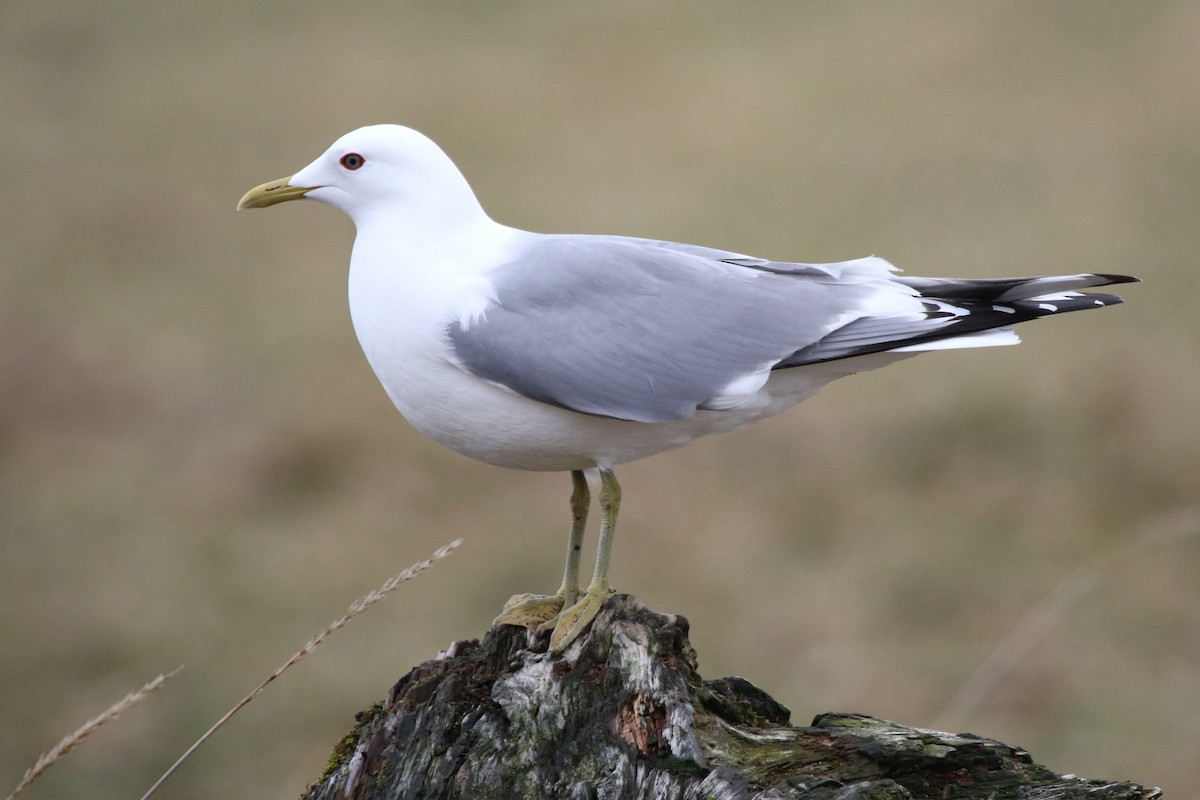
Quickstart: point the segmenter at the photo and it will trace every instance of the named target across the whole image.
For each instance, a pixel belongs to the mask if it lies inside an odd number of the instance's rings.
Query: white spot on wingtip
[[[993,305],[992,308],[994,311],[1004,313],[1011,314],[1015,314],[1016,310],[1012,307],[1000,305]]]
[[[1040,308],[1052,312],[1056,312],[1059,310],[1057,306],[1049,303],[1039,303],[1038,306]]]

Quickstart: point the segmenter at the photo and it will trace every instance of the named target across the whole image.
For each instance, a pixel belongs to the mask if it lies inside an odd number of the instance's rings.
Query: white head
[[[481,216],[483,212],[465,179],[450,159],[435,143],[415,130],[397,125],[384,124],[360,128],[344,135],[318,158],[290,177],[258,186],[245,194],[237,208],[260,208],[291,200],[305,198],[329,204],[350,216],[358,226],[377,215],[406,218],[412,223],[421,218],[436,220],[443,225]]]

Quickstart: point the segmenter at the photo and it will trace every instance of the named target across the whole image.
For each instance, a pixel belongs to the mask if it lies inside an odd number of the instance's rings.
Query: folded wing
[[[490,271],[496,299],[475,322],[454,322],[446,331],[456,362],[469,372],[532,399],[584,413],[645,422],[659,422],[689,417],[699,409],[732,409],[752,398],[774,370],[879,352],[1012,343],[1018,340],[1006,330],[1016,323],[1051,314],[1120,303],[1113,295],[1079,293],[1077,289],[1133,280],[1124,276],[1092,275],[980,281],[897,277],[889,263],[876,257],[832,264],[791,264],[676,243],[607,236],[539,236],[514,259]]]

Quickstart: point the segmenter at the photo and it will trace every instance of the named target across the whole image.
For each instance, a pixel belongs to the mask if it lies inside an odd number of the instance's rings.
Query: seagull
[[[349,303],[353,325],[367,359],[396,408],[416,429],[452,450],[487,463],[514,469],[571,472],[571,515],[563,582],[555,595],[516,595],[495,622],[551,630],[549,651],[562,654],[584,632],[612,591],[608,572],[621,496],[615,466],[684,446],[705,435],[728,431],[793,407],[836,378],[884,366],[925,351],[1016,344],[1013,325],[1037,318],[1120,303],[1120,297],[1080,289],[1137,281],[1126,275],[1094,274],[977,280],[901,276],[892,264],[875,256],[834,263],[780,262],[702,246],[624,236],[544,234],[508,227],[490,219],[459,169],[432,140],[400,125],[374,125],[351,131],[293,176],[263,184],[246,192],[237,209],[261,208],[299,199],[316,200],[348,214],[357,229],[349,267]],[[579,589],[579,560],[591,499],[588,478],[598,476],[601,524],[593,577],[585,591]]]

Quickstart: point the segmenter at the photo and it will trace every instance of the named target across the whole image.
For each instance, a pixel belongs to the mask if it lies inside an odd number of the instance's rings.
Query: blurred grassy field
[[[878,253],[914,274],[974,276],[1090,271],[1137,273],[1125,306],[1026,326],[1020,348],[932,355],[839,383],[791,414],[622,469],[625,500],[613,571],[617,587],[689,620],[706,677],[740,673],[788,705],[801,725],[819,711],[854,711],[1018,742],[1056,771],[1158,784],[1180,799],[1200,784],[1200,551],[1189,510],[1200,504],[1200,270],[1200,6],[1194,3],[992,2],[680,4],[109,2],[7,0],[0,9],[0,791],[66,732],[157,673],[187,665],[167,687],[53,768],[29,798],[136,797],[205,727],[360,594],[457,535],[465,547],[338,635],[260,698],[183,768],[158,797],[292,797],[316,776],[356,710],[382,697],[393,680],[455,639],[479,636],[509,594],[555,588],[570,484],[565,475],[506,472],[470,462],[420,438],[393,410],[358,351],[346,312],[345,279],[352,225],[317,204],[235,215],[234,204],[246,188],[301,168],[341,133],[363,124],[395,120],[428,132],[455,157],[495,219],[534,230],[621,233],[696,242],[782,259],[831,260]],[[1088,592],[1051,615],[1009,672],[969,709],[946,713],[968,678],[1079,566],[1102,568]]]

